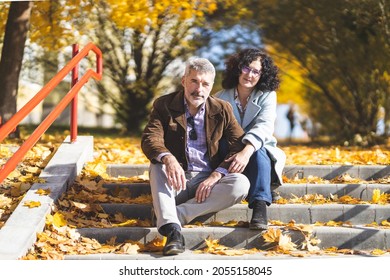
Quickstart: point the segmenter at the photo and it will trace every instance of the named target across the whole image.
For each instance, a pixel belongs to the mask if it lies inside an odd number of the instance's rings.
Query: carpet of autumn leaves
[[[107,164],[147,164],[148,162],[141,151],[139,137],[108,137],[94,136],[94,161],[88,163],[73,185],[56,204],[51,215],[48,215],[45,230],[38,235],[37,241],[24,259],[61,259],[67,254],[83,254],[100,253],[133,254],[143,252],[161,252],[164,241],[157,238],[145,245],[130,240],[120,244],[113,239],[105,244],[80,236],[75,228],[85,227],[151,226],[151,222],[125,218],[121,214],[107,215],[99,204],[107,202],[136,203],[143,203],[152,201],[150,195],[129,199],[129,194],[122,190],[110,194],[102,185],[109,182],[148,182],[147,175],[130,178],[110,178],[106,172]],[[64,139],[66,134],[45,135],[27,155],[18,167],[0,186],[0,229],[33,183],[39,181],[39,174]],[[288,254],[299,257],[314,254],[365,254],[365,252],[356,252],[334,248],[319,250],[317,246],[321,241],[312,236],[313,226],[352,226],[347,223],[339,223],[331,221],[314,225],[301,225],[294,222],[285,223],[270,220],[270,224],[276,226],[261,234],[264,241],[270,244],[270,249],[263,253],[269,255]],[[331,146],[327,147],[312,147],[300,145],[281,146],[287,155],[287,164],[319,164],[388,165],[390,161],[390,146],[381,146],[365,149],[354,147]],[[388,195],[376,191],[371,201],[359,201],[355,199],[333,197],[329,198],[314,194],[288,200],[282,199],[277,203],[348,203],[352,204],[365,203],[374,203],[387,204],[390,200]],[[218,240],[206,239],[206,248],[194,252],[227,255],[237,255],[259,253],[257,249],[246,250],[229,248],[220,244]],[[8,140],[0,146],[1,165],[10,157],[20,141]],[[219,226],[247,227],[247,221],[231,221],[227,223],[198,224],[188,225],[188,227]],[[292,230],[301,232],[305,240],[298,249],[288,233]],[[351,178],[347,174],[341,178],[334,178],[340,182],[361,182],[360,178]],[[307,178],[313,183],[324,183],[321,178]],[[390,228],[385,221],[380,225],[373,224],[370,226]],[[380,250],[375,250],[369,254],[378,255],[387,253]],[[301,183],[292,179],[285,178],[286,183]],[[390,183],[385,177],[381,183]],[[27,208],[35,205],[26,205]]]

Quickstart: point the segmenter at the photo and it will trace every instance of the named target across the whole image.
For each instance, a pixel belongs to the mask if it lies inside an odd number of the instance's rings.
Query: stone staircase
[[[390,249],[390,229],[365,226],[374,222],[379,223],[390,218],[390,206],[375,204],[274,204],[268,207],[268,219],[287,223],[294,220],[296,224],[311,224],[331,221],[347,223],[352,226],[315,226],[312,234],[322,242],[318,246],[322,249],[333,247],[340,249],[365,250],[369,251],[375,249],[385,250]],[[219,244],[233,248],[242,249],[258,248],[263,250],[269,248],[269,243],[264,242],[259,231],[250,230],[246,227],[206,226],[182,229],[186,242],[186,252],[177,256],[163,257],[174,259],[194,259],[233,258],[225,256],[217,256],[209,254],[192,254],[194,250],[205,248],[205,238],[219,239]],[[374,190],[378,189],[383,193],[390,193],[390,184],[373,184],[369,183],[353,184],[304,184],[285,184],[276,189],[283,198],[301,197],[307,194],[320,194],[326,197],[333,195],[341,196],[346,195],[370,202]],[[347,173],[352,177],[368,181],[386,177],[390,175],[390,166],[295,166],[285,166],[284,175],[288,178],[306,178],[310,176],[314,176],[329,180]],[[94,238],[103,243],[115,236],[118,243],[128,240],[138,241],[145,244],[159,236],[156,227],[117,227],[115,228],[81,228],[77,230],[83,236]],[[153,220],[153,210],[151,205],[111,203],[101,204],[106,213],[113,214],[120,212],[128,218],[145,219]],[[251,213],[246,204],[239,204],[232,207],[206,217],[200,217],[196,219],[206,225],[212,222],[249,221]],[[122,255],[116,256],[112,254],[86,255],[76,255],[66,256],[65,259],[153,259],[162,257],[162,253],[141,253],[134,255]],[[106,172],[113,177],[122,176],[130,177],[143,174],[147,169],[148,165],[109,165]],[[132,197],[144,194],[150,193],[150,187],[148,183],[135,183],[131,184],[105,184],[109,191],[118,188],[128,188]],[[298,245],[306,240],[300,230],[287,230],[286,233],[290,235],[293,242]],[[239,257],[241,259],[246,258],[257,259],[264,258],[264,255],[253,254]],[[278,228],[272,224],[271,227]]]

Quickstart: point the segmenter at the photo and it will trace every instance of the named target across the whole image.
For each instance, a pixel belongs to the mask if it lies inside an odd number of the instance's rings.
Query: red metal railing
[[[0,142],[4,140],[20,123],[42,100],[46,98],[53,89],[72,71],[72,85],[69,91],[59,103],[24,142],[8,161],[0,168],[0,183],[14,170],[26,154],[36,143],[68,105],[71,103],[71,107],[70,130],[72,143],[77,140],[77,95],[83,85],[87,83],[90,78],[101,80],[103,67],[102,58],[102,54],[99,48],[92,43],[88,43],[80,52],[77,44],[73,45],[73,57],[70,62],[61,69],[42,89],[11,118],[4,124],[0,128]],[[88,55],[91,50],[96,54],[96,71],[89,68],[79,80],[79,74],[78,67],[81,60]]]

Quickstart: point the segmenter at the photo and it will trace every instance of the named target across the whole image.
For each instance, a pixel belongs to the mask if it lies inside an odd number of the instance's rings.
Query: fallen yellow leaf
[[[56,212],[53,216],[53,225],[60,228],[61,227],[65,226],[67,223],[64,217],[61,213]]]
[[[48,195],[52,192],[51,191],[50,189],[43,189],[39,188],[36,192],[37,194],[42,195]]]
[[[24,206],[31,208],[33,208],[41,206],[41,203],[38,201],[25,201],[24,204]]]

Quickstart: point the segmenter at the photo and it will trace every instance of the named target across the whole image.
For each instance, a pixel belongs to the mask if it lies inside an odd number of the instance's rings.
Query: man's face
[[[191,69],[187,76],[183,76],[182,80],[182,84],[184,88],[184,95],[190,110],[194,110],[199,108],[206,100],[209,96],[213,86],[214,78],[212,73],[202,73],[195,70]]]

